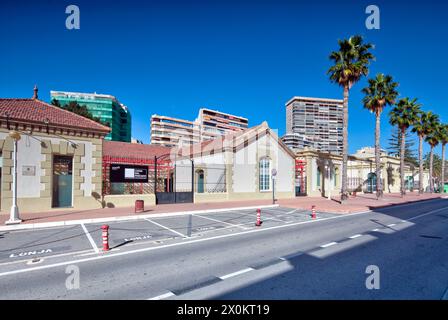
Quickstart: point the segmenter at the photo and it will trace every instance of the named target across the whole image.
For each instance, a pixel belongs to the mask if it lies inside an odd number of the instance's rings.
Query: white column
[[[20,134],[17,132],[11,132],[9,137],[13,138],[14,142],[13,157],[13,169],[12,176],[13,174],[12,189],[12,205],[10,211],[10,218],[9,220],[4,223],[8,225],[15,224],[20,224],[22,221],[19,216],[19,210],[17,204],[17,152],[18,140],[20,140]]]

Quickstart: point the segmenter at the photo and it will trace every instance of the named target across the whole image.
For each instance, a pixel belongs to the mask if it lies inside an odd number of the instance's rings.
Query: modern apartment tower
[[[248,128],[248,119],[242,117],[229,114],[218,111],[205,108],[201,108],[196,122],[199,124],[201,133],[201,140],[203,141],[212,140],[219,136],[221,136],[231,132],[240,131]]]
[[[298,97],[294,97],[286,103],[286,134],[282,139],[287,146],[294,150],[301,150],[307,147],[314,149],[321,152],[326,152],[336,154],[342,154],[343,108],[343,100],[320,98]]]
[[[85,105],[93,117],[97,117],[104,123],[108,123],[112,130],[105,138],[107,140],[127,142],[131,142],[131,115],[128,108],[117,100],[114,96],[102,94],[92,93],[63,92],[59,91],[50,91],[51,98],[58,100],[61,105],[65,105],[72,101],[76,101],[80,105]]]
[[[187,145],[200,142],[200,132],[198,124],[195,122],[169,117],[168,116],[152,115],[151,120],[151,143],[168,147]]]
[[[151,144],[156,144],[168,147],[190,144],[211,140],[231,132],[240,131],[248,128],[248,120],[245,118],[205,108],[201,108],[196,121],[190,121],[166,116],[154,115],[151,118]]]

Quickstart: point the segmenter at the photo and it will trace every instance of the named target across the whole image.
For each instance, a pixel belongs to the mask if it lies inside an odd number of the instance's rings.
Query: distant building
[[[201,108],[196,121],[190,121],[166,116],[154,115],[151,118],[151,144],[162,145],[168,147],[188,145],[204,141],[212,140],[218,137],[234,132],[241,131],[248,128],[248,120],[242,117],[233,115],[210,109]]]
[[[248,119],[242,117],[229,114],[218,111],[205,108],[201,108],[199,111],[199,115],[196,121],[199,125],[201,133],[201,141],[205,141],[214,139],[225,134],[243,130],[248,128]]]
[[[335,154],[342,154],[343,106],[343,100],[320,98],[294,97],[286,103],[286,133],[282,139],[287,146],[296,151],[302,150],[306,147],[322,152],[327,152]]]
[[[200,142],[201,140],[199,128],[198,124],[194,122],[170,117],[166,116],[152,115],[151,120],[151,144],[160,145],[168,147],[187,145]]]
[[[80,105],[85,105],[93,117],[97,117],[104,123],[108,123],[112,130],[104,139],[109,140],[127,142],[131,142],[131,114],[127,107],[118,101],[114,96],[94,93],[81,93],[71,92],[51,91],[51,98],[58,100],[61,105],[65,105],[72,101],[76,101]]]
[[[136,144],[143,144],[143,141],[135,138],[131,138],[131,143]]]

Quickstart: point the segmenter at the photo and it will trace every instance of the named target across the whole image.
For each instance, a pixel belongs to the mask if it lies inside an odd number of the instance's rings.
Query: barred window
[[[270,162],[268,158],[262,158],[259,163],[259,190],[262,191],[266,191],[270,190]]]

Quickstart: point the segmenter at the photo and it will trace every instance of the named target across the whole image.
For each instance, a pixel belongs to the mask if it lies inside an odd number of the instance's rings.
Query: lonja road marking
[[[53,252],[52,249],[44,249],[40,250],[37,250],[25,252],[16,253],[12,253],[9,257],[10,258],[15,258],[20,257],[31,256],[41,254],[51,253]]]

